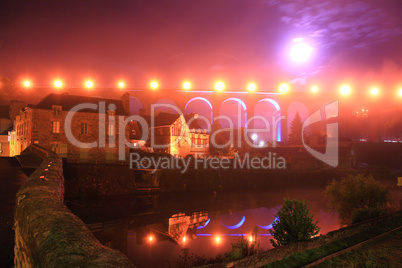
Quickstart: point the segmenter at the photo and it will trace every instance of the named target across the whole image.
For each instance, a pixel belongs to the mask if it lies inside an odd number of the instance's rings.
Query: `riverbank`
[[[218,265],[221,267],[297,267],[306,266],[322,258],[355,245],[372,238],[402,226],[402,210],[382,217],[369,220],[333,231],[325,235],[317,237],[308,241],[295,243],[280,247],[261,253],[257,254],[229,263]],[[211,266],[216,267],[216,264]]]
[[[196,193],[227,192],[265,190],[276,188],[320,186],[324,187],[332,180],[359,173],[372,174],[377,179],[386,182],[391,185],[396,185],[397,177],[386,169],[379,167],[371,167],[364,169],[334,169],[267,171],[261,170],[201,170],[189,169],[185,174],[178,170],[159,170],[153,174],[151,171],[130,169],[128,165],[116,164],[72,163],[63,162],[66,192],[65,196],[67,200],[84,199],[90,199],[103,196],[124,195],[133,195],[155,193]]]
[[[364,263],[368,266],[373,267],[402,267],[402,253],[401,249],[402,233],[402,228],[391,232],[382,237],[378,238],[359,248],[349,251],[338,256],[325,261],[313,267],[325,268],[340,267],[357,267],[359,264]]]

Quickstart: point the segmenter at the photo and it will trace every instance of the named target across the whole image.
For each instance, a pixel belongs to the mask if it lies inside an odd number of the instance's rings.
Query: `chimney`
[[[124,108],[125,113],[128,115],[130,114],[130,109],[129,111],[130,105],[130,94],[128,93],[126,93],[121,96],[121,100]]]

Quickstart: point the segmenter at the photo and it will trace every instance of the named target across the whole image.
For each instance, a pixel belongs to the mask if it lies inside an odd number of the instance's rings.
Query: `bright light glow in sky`
[[[303,63],[307,61],[311,58],[313,50],[312,46],[311,46],[301,38],[295,38],[294,40],[293,38],[293,43],[290,49],[290,56],[293,61],[297,63]]]

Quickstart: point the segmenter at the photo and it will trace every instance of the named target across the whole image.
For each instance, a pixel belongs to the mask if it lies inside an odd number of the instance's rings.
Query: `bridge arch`
[[[247,123],[247,107],[244,101],[238,98],[234,97],[230,97],[223,101],[220,106],[219,115],[222,116],[228,116],[231,120],[233,124],[233,128],[236,129],[243,127],[246,127]],[[226,128],[230,127],[229,123],[225,120],[224,119],[220,119],[220,123],[222,128]],[[235,113],[229,111],[233,111],[234,109]]]
[[[186,114],[190,114],[192,113],[201,115],[209,119],[211,124],[213,121],[213,107],[210,101],[207,99],[203,97],[193,97],[193,98],[189,100],[186,104],[184,109]],[[194,107],[194,102],[197,102],[201,104],[197,107]],[[193,103],[193,105],[189,104]]]
[[[274,100],[270,98],[266,98],[259,100],[256,104],[254,108],[254,116],[260,116],[264,118],[268,121],[269,125],[269,132],[265,132],[259,133],[258,142],[263,142],[281,141],[281,121],[278,122],[276,128],[276,133],[273,133],[275,120],[272,119],[276,117],[276,121],[281,115],[281,109],[279,104]],[[257,120],[253,120],[255,130],[256,129],[261,129],[266,127],[266,124],[261,120]]]

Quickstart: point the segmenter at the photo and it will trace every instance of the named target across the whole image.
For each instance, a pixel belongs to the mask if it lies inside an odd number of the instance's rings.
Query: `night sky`
[[[3,1],[0,8],[0,76],[6,76],[16,83],[28,77],[36,84],[50,85],[56,76],[72,86],[80,86],[86,78],[93,78],[97,85],[114,86],[117,80],[124,79],[128,85],[135,87],[147,87],[150,79],[157,79],[163,88],[179,88],[184,79],[192,81],[194,88],[210,89],[218,78],[226,82],[227,87],[236,90],[244,89],[247,83],[254,81],[263,89],[272,90],[279,82],[290,81],[307,84],[312,81],[331,85],[338,81],[346,80],[358,83],[362,81],[382,83],[392,86],[402,82],[402,0],[379,1],[375,0],[360,1],[342,0],[315,1],[297,0],[266,0],[246,1],[242,0],[114,1]],[[294,64],[289,60],[287,52],[292,39],[302,37],[314,47],[313,59],[305,64]]]

